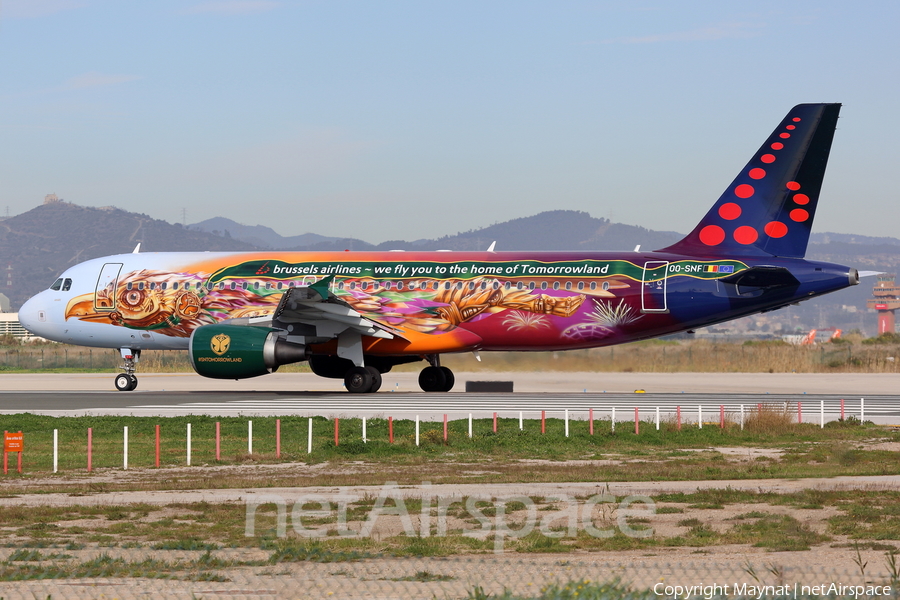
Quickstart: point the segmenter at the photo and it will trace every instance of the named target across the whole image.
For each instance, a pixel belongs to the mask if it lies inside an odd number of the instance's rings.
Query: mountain
[[[279,234],[269,227],[258,225],[252,226],[244,225],[223,217],[216,217],[186,226],[190,231],[201,231],[240,240],[258,248],[285,249],[308,246],[320,243],[327,243],[339,239],[312,233],[307,233],[300,235],[286,237]]]
[[[179,224],[175,225],[140,214],[127,212],[116,208],[100,208],[84,207],[64,202],[52,202],[37,207],[25,213],[0,221],[0,268],[11,277],[1,280],[0,291],[10,298],[12,309],[16,310],[26,299],[49,286],[63,270],[80,262],[97,257],[131,252],[140,241],[142,252],[163,251],[225,251],[254,250],[253,245],[204,232],[186,230]]]

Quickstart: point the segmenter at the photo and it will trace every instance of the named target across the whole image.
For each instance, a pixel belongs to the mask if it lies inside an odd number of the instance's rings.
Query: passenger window
[[[548,284],[545,280],[544,282],[541,282],[541,288],[542,290],[546,290],[548,288]]]
[[[553,283],[553,288],[554,290],[558,290],[560,287],[560,283],[557,281]]]
[[[254,282],[254,286],[253,286],[255,290],[258,290],[260,287],[260,282]]]
[[[174,282],[172,287],[173,291],[174,291],[178,290],[179,286],[179,282]],[[188,285],[190,284],[185,284]]]
[[[361,285],[361,289],[362,291],[366,291],[368,289],[369,285],[369,283],[367,282],[362,282]]]
[[[65,278],[62,287],[62,291],[69,291],[71,287],[73,281],[69,278]]]
[[[474,290],[476,286],[475,282],[474,281],[470,281],[468,285],[469,290]]]
[[[161,290],[165,291],[166,290],[168,286],[167,287],[167,282],[163,282],[160,284]]]
[[[340,282],[338,285],[338,289],[341,290],[343,290],[345,286],[345,284],[344,282]]]
[[[126,290],[132,290],[133,286],[133,284],[132,282],[128,282],[126,285]]]
[[[156,284],[155,282],[151,282],[149,286],[150,291],[151,290],[155,290],[156,288]]]
[[[536,286],[535,282],[530,282],[528,287],[529,289],[530,290],[534,290]]]
[[[595,290],[596,288],[596,282],[592,281],[590,284],[590,288],[591,290]]]
[[[384,285],[384,289],[389,290],[392,288],[392,282],[386,282],[382,285]]]
[[[461,281],[457,282],[456,287],[457,290],[461,290],[463,287],[463,283],[464,282]]]
[[[139,282],[138,285],[138,290],[142,291],[143,289],[144,291],[145,283],[143,282]]]
[[[505,284],[505,290],[510,290],[512,286],[511,282],[507,281]]]
[[[578,290],[583,290],[584,288],[584,283],[585,282],[581,281],[579,282],[578,283]]]
[[[571,290],[572,288],[572,283],[570,282],[566,282],[565,287],[566,290]]]
[[[445,282],[444,284],[444,288],[445,290],[449,290],[451,286],[450,282]]]
[[[63,282],[63,278],[58,278],[50,287],[50,289],[54,291],[60,291]]]
[[[351,290],[355,290],[357,285],[356,282],[351,282],[349,288]]]
[[[492,287],[495,291],[496,290],[500,288],[500,283],[496,281],[494,281],[492,285]]]
[[[602,285],[602,289],[605,291],[609,289],[610,285],[608,281],[604,281]]]
[[[402,281],[398,281],[400,282],[397,282],[397,287],[396,285],[397,290],[402,290],[404,286],[404,285]]]
[[[524,289],[524,283],[520,281],[521,282],[517,282],[516,286],[517,290],[521,290]]]

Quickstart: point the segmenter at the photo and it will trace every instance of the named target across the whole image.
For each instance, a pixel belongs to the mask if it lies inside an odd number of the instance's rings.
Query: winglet
[[[330,285],[334,279],[335,275],[332,274],[308,286],[309,289],[316,292],[324,300],[329,297],[329,289]]]
[[[487,250],[487,252],[493,253],[495,251],[496,241],[493,241]]]
[[[139,242],[134,249],[132,253],[136,254],[140,252],[141,243]]]

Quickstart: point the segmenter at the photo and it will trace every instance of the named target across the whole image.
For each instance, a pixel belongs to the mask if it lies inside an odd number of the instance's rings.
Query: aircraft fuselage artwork
[[[419,380],[425,391],[449,391],[455,381],[452,372],[439,364],[442,353],[507,350],[564,350],[606,346],[680,332],[778,308],[859,283],[855,268],[803,260],[840,106],[834,103],[795,106],[692,233],[671,247],[652,252],[370,252],[132,253],[89,260],[67,270],[50,288],[30,299],[19,312],[23,325],[37,335],[60,342],[120,349],[125,371],[115,379],[120,391],[136,388],[135,363],[143,349],[186,349],[196,372],[207,377],[238,379],[274,372],[280,365],[307,360],[318,375],[343,379],[349,392],[377,392],[382,374],[397,364],[427,360]]]

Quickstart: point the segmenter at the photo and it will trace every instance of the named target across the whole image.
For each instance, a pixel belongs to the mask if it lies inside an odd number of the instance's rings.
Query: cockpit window
[[[63,282],[63,278],[58,278],[50,287],[50,289],[54,291],[59,291],[61,288]]]
[[[65,278],[62,285],[62,291],[69,291],[71,287],[73,281],[69,278]]]

